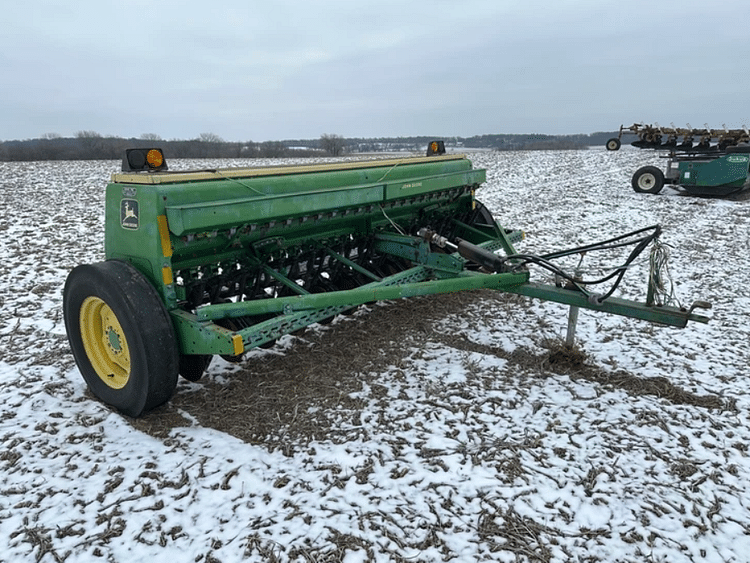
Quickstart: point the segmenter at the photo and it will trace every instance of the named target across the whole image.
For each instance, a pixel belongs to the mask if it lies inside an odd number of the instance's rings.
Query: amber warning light
[[[168,170],[166,161],[164,158],[163,151],[159,148],[147,148],[143,149],[127,149],[122,165],[122,171],[148,171],[150,172]]]
[[[431,156],[436,155],[445,154],[446,150],[445,149],[444,141],[437,140],[429,143],[427,152],[427,156]]]

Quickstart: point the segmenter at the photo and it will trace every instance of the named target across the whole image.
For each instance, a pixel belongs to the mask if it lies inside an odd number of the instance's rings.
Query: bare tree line
[[[120,159],[127,148],[155,146],[163,149],[168,159],[185,158],[269,158],[327,156],[341,156],[341,154],[392,151],[422,151],[430,140],[441,137],[346,138],[336,134],[324,134],[318,139],[254,142],[250,141],[226,141],[214,133],[201,133],[197,138],[188,140],[164,140],[156,133],[145,133],[137,138],[124,138],[104,136],[95,131],[83,130],[77,132],[74,137],[66,138],[54,133],[47,133],[36,139],[0,142],[0,161],[71,160]],[[495,150],[551,150],[580,149],[602,144],[616,132],[599,132],[588,135],[535,135],[501,134],[466,137],[445,137],[446,145],[458,148],[479,148]]]
[[[158,134],[146,133],[137,138],[105,137],[94,131],[79,131],[73,138],[65,138],[54,133],[48,133],[37,139],[18,141],[6,141],[0,143],[0,161],[71,160],[121,159],[126,149],[151,146],[156,146],[163,149],[167,158],[267,158],[320,156],[324,151],[314,143],[309,147],[291,147],[286,143],[278,141],[255,142],[251,141],[239,142],[229,142],[212,133],[202,133],[196,139],[186,140],[163,140]]]

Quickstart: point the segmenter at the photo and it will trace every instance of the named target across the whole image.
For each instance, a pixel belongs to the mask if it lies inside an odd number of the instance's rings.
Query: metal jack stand
[[[569,310],[567,330],[565,343],[567,348],[571,348],[574,346],[576,325],[578,318],[579,306],[571,305]]]

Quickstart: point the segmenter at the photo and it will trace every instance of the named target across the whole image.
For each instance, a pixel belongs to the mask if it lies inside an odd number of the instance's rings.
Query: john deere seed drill
[[[278,338],[370,302],[422,295],[486,288],[540,298],[581,307],[684,328],[688,321],[708,322],[693,310],[701,301],[686,309],[660,302],[653,275],[643,304],[612,295],[630,262],[659,237],[660,227],[654,226],[596,244],[542,256],[518,253],[514,247],[521,234],[501,227],[475,196],[486,175],[463,156],[445,154],[442,142],[432,142],[426,157],[344,162],[306,166],[170,171],[160,149],[127,150],[122,173],[115,174],[106,189],[105,262],[74,267],[64,287],[64,316],[70,345],[80,371],[95,396],[133,418],[171,398],[180,374],[191,381],[200,378],[214,354],[236,362],[251,348],[270,345]],[[600,279],[587,280],[553,265],[559,257],[625,247],[632,248],[624,264]],[[552,271],[557,282],[549,285],[530,280],[531,265]],[[602,282],[610,289],[597,293],[592,289]]]
[[[633,175],[631,185],[636,192],[658,194],[665,184],[679,186],[692,195],[721,197],[750,189],[750,132],[747,128],[739,129],[711,129],[707,125],[701,129],[690,128],[662,127],[655,125],[634,124],[628,127],[621,126],[618,137],[607,140],[606,149],[612,151],[619,150],[623,133],[637,136],[637,140],[630,144],[638,148],[662,151],[668,160],[665,172],[654,166],[642,166]]]

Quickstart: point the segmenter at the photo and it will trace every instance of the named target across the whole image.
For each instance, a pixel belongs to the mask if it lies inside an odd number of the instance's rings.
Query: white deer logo
[[[123,221],[127,221],[127,219],[131,218],[137,221],[137,217],[135,211],[130,207],[130,203],[126,201],[124,208],[124,214]]]

